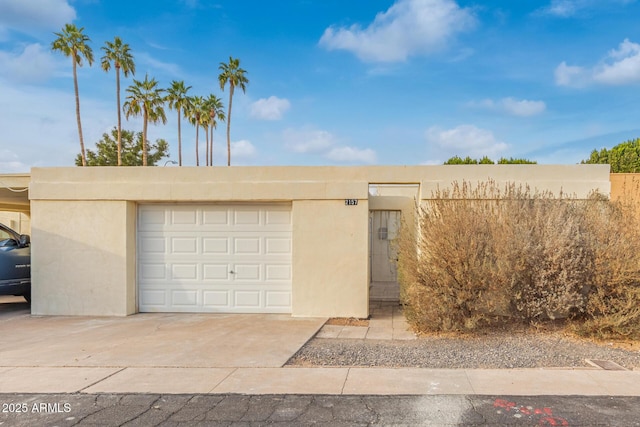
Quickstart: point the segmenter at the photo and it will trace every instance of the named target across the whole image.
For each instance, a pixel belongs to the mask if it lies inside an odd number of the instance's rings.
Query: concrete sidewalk
[[[214,368],[104,367],[0,367],[0,393],[149,393],[172,394],[287,394],[380,395],[525,395],[640,396],[640,371],[609,371],[594,369],[521,369],[505,370],[461,369],[457,370],[401,368],[301,368],[295,367],[273,368]]]

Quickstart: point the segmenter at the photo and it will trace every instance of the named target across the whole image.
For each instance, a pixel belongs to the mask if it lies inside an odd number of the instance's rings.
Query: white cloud
[[[575,66],[569,66],[564,61],[555,69],[555,80],[557,85],[564,86],[580,87],[595,83],[609,85],[623,85],[633,83],[640,82],[640,44],[634,43],[626,38],[617,49],[611,50],[605,58],[598,64],[590,68]]]
[[[49,49],[43,49],[42,45],[35,43],[26,45],[22,51],[18,53],[0,51],[0,74],[12,81],[17,82],[40,82],[45,80],[52,75],[56,67],[56,62]]]
[[[615,61],[611,63],[604,63],[597,67],[594,71],[593,79],[599,83],[613,85],[617,85],[636,82],[640,81],[640,45],[625,39],[619,46],[619,48],[610,51],[608,57]]]
[[[554,73],[555,79],[556,84],[560,86],[571,86],[578,87],[583,86],[587,83],[588,79],[587,71],[583,67],[575,66],[569,66],[563,61],[556,69]]]
[[[285,112],[290,109],[290,102],[286,99],[282,99],[275,96],[271,96],[268,98],[263,98],[251,104],[251,108],[250,113],[253,118],[264,120],[280,120]]]
[[[543,113],[546,109],[546,105],[543,101],[519,100],[509,97],[496,101],[490,99],[486,99],[479,102],[473,101],[467,104],[472,107],[477,107],[504,112],[511,115],[523,117],[527,117],[537,115]]]
[[[609,53],[609,57],[616,59],[624,59],[629,56],[637,55],[640,51],[640,45],[629,41],[630,40],[626,39],[620,44],[618,49],[612,49]]]
[[[297,153],[305,153],[320,154],[325,158],[334,162],[341,163],[351,163],[372,164],[376,162],[376,154],[374,150],[370,149],[362,149],[344,145],[338,145],[339,139],[329,131],[310,129],[294,129],[288,128],[281,134],[286,147],[290,150]]]
[[[326,157],[330,160],[341,163],[357,163],[372,164],[376,162],[376,154],[374,150],[370,149],[362,149],[346,146],[341,147],[335,147],[326,154]]]
[[[254,145],[250,141],[246,140],[238,140],[240,141],[231,142],[231,152],[232,162],[234,158],[246,158],[253,157],[257,151]]]
[[[244,140],[231,141],[231,164],[234,165],[243,164],[243,161],[249,161],[256,156],[258,150],[249,140],[243,139]],[[227,150],[226,139],[220,138],[215,138],[214,149],[214,154],[213,156],[215,165],[227,165]],[[200,165],[204,165],[206,162],[205,158],[206,148],[206,144],[204,141],[200,141],[199,149],[200,147]],[[177,150],[176,153],[172,158],[177,158]],[[185,143],[183,135],[183,144]],[[195,156],[194,158],[194,165],[195,163]]]
[[[337,142],[337,138],[329,132],[321,130],[306,129],[298,130],[289,128],[285,130],[282,136],[286,147],[297,153],[318,152],[326,150]]]
[[[541,10],[542,14],[543,13],[560,17],[568,17],[574,15],[577,11],[583,7],[585,1],[579,0],[553,0],[549,5]]]
[[[325,30],[319,42],[320,46],[330,50],[342,49],[352,52],[361,60],[375,62],[396,62],[406,60],[409,56],[429,54],[442,48],[456,34],[473,28],[476,24],[476,18],[470,9],[459,7],[454,0],[398,0],[385,12],[378,13],[373,22],[363,29],[360,25],[354,24],[348,28],[340,27],[330,27]]]
[[[505,98],[502,100],[502,104],[506,112],[512,115],[524,117],[532,116],[540,114],[546,110],[546,104],[542,101],[518,100],[511,98]]]
[[[27,32],[31,29],[35,28],[43,30],[60,30],[64,24],[72,22],[76,17],[75,9],[71,6],[67,0],[40,0],[36,1],[20,0],[0,0],[0,27],[11,28],[18,31]]]
[[[563,18],[573,17],[583,11],[598,8],[611,8],[612,6],[629,4],[635,2],[635,0],[552,0],[550,4],[538,10],[537,13],[545,15],[550,15]]]
[[[479,128],[472,125],[461,125],[452,129],[442,129],[438,127],[432,127],[427,130],[425,135],[428,143],[436,145],[448,153],[455,154],[462,156],[480,157],[485,155],[490,157],[495,156],[508,148],[507,144],[497,139],[491,131]]]

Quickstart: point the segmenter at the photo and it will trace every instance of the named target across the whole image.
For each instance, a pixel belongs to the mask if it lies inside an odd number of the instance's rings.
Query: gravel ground
[[[522,333],[511,334],[499,333],[478,337],[424,337],[411,341],[391,340],[338,339],[312,339],[289,360],[287,365],[308,366],[368,366],[391,367],[449,368],[490,368],[583,367],[591,366],[584,359],[612,361],[628,369],[640,369],[640,351],[616,348],[611,344],[597,344],[572,338],[558,332]]]

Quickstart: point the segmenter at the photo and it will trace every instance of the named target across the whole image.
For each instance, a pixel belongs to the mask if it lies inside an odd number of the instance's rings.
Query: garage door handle
[[[232,270],[229,272],[232,274],[237,274]]]

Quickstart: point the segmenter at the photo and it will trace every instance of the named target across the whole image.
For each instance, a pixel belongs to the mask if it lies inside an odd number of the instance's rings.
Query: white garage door
[[[139,205],[137,233],[139,312],[190,312],[291,313],[291,255],[292,251],[291,210],[289,205]]]

